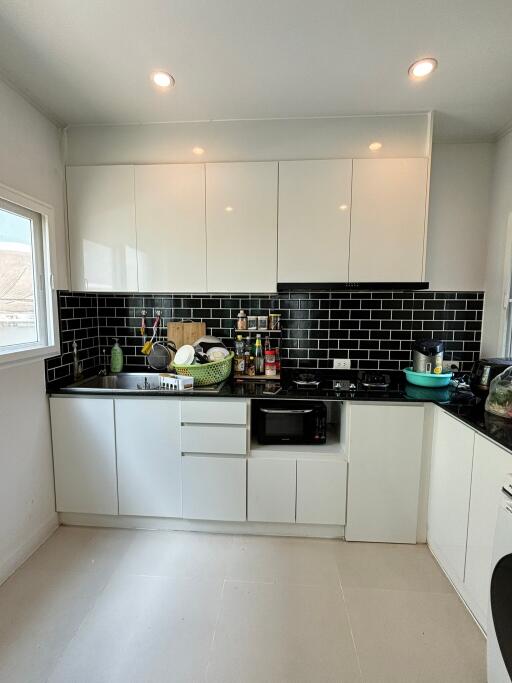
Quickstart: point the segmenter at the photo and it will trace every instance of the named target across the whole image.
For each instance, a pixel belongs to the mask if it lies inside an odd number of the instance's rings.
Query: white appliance
[[[512,679],[512,475],[503,486],[503,498],[499,508],[495,536],[490,587],[490,609],[487,639],[487,659],[488,683],[510,683]]]

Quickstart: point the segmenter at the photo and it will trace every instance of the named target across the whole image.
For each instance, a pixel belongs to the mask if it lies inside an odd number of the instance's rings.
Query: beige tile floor
[[[0,589],[0,679],[1,683],[186,683],[190,681],[229,683],[360,683],[484,683],[486,642],[425,547],[347,543],[336,541],[212,535],[177,532],[108,530],[62,527]]]

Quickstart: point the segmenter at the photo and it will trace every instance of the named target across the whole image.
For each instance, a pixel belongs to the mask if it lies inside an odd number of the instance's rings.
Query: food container
[[[242,309],[241,309],[237,316],[236,327],[239,330],[243,330],[241,331],[247,330],[248,321],[247,320],[247,316],[244,310]]]
[[[276,330],[280,330],[281,328],[281,313],[273,313],[271,312],[269,316],[269,329],[274,331]]]
[[[485,409],[488,412],[503,418],[512,419],[512,367],[509,367],[493,379],[490,385],[489,395],[486,400]]]
[[[249,330],[257,330],[258,328],[258,318],[257,316],[249,315],[247,319],[248,323],[247,328]]]
[[[265,376],[276,376],[277,372],[276,367],[276,363],[265,362]]]
[[[261,330],[267,330],[268,328],[268,317],[263,315],[258,315],[258,329]]]

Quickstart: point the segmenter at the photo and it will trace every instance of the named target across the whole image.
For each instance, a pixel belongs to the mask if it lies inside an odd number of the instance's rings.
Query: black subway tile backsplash
[[[142,344],[139,330],[141,309],[146,309],[149,334],[155,310],[162,311],[161,335],[166,336],[166,322],[184,319],[205,320],[207,332],[223,338],[227,345],[232,346],[234,322],[241,306],[249,315],[268,314],[271,309],[282,312],[282,364],[284,368],[330,368],[334,358],[351,358],[352,368],[388,370],[407,367],[412,361],[412,344],[415,338],[435,337],[447,342],[446,358],[460,361],[463,370],[468,370],[479,354],[483,300],[483,292],[381,291],[364,292],[306,291],[281,292],[277,295],[253,294],[215,295],[199,294],[182,295],[99,294],[61,291],[58,296],[62,355],[46,361],[47,383],[71,379],[73,374],[72,342],[77,341],[80,361],[85,371],[98,367],[104,349],[109,360],[113,337],[119,337],[127,365],[143,365],[145,360],[139,351]]]

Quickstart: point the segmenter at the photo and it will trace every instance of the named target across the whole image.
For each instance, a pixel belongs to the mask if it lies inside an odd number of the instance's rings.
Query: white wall
[[[484,290],[485,280],[492,172],[494,153],[494,143],[451,144],[433,144],[432,156],[426,270],[426,276],[432,290]]]
[[[55,211],[55,228],[57,261],[54,275],[57,289],[67,288],[68,278],[68,261],[67,238],[65,226],[64,198],[65,196],[62,139],[61,132],[25,100],[0,80],[0,183],[31,196],[53,206]]]
[[[512,131],[496,142],[496,151],[492,183],[491,204],[491,217],[488,238],[487,266],[486,275],[486,288],[482,342],[482,355],[487,357],[502,356],[504,352],[503,345],[505,330],[505,320],[503,304],[503,290],[506,265],[508,269],[511,265],[505,262],[507,258],[512,258],[512,254],[506,254],[507,246],[507,225],[510,221],[512,227]]]
[[[50,427],[48,402],[45,392],[44,361],[37,362],[0,369],[0,584],[40,544],[57,525],[54,501]],[[0,82],[0,182],[52,205],[56,213],[57,262],[56,280],[59,287],[67,286],[67,251],[64,230],[64,172],[61,149],[61,136],[56,127],[9,87]]]

